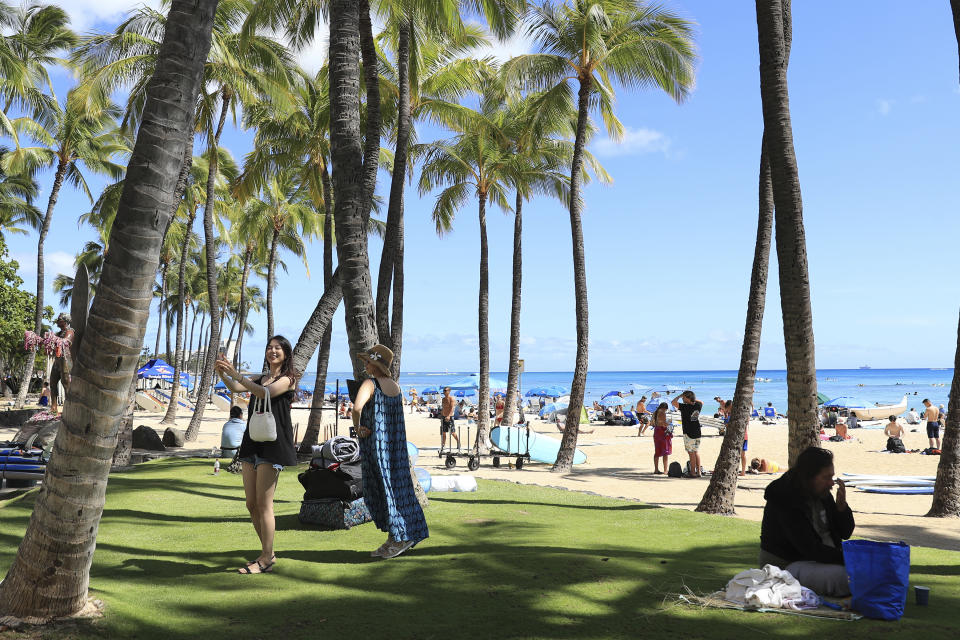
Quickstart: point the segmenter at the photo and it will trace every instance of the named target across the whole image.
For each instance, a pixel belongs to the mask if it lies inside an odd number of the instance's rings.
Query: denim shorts
[[[237,460],[241,462],[245,462],[253,464],[255,468],[263,464],[271,464],[269,460],[263,458],[255,454],[250,456],[240,457]],[[272,464],[273,468],[279,471],[281,471],[285,468],[281,465],[277,464]]]

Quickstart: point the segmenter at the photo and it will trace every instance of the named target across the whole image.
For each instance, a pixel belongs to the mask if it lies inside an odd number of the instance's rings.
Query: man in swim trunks
[[[55,356],[50,378],[51,400],[51,411],[53,415],[58,415],[59,386],[62,382],[65,393],[70,384],[72,364],[72,354],[70,350],[75,333],[71,326],[71,318],[69,314],[62,313],[55,319],[59,330],[56,335],[69,343],[64,348],[58,347]]]
[[[460,442],[455,429],[455,422],[454,415],[456,407],[456,402],[450,393],[451,391],[449,387],[443,388],[443,397],[441,403],[441,452],[445,446],[447,431],[451,436],[451,450],[452,448],[454,439],[456,439],[458,450],[460,447]]]
[[[934,453],[939,454],[941,446],[939,417],[940,413],[938,408],[931,403],[929,399],[924,399],[923,402],[925,409],[926,429],[930,447],[930,453]]]

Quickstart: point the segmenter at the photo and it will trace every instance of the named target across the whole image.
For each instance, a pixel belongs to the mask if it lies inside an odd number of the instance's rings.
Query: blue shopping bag
[[[910,547],[903,543],[884,543],[865,540],[849,540],[843,542],[844,559],[849,579],[852,597],[851,608],[866,617],[884,620],[898,620],[903,614],[908,589],[910,562]]]

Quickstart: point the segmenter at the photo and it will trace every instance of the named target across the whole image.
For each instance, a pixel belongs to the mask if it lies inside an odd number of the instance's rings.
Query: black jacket
[[[823,543],[812,522],[806,496],[792,484],[790,472],[768,484],[764,496],[766,501],[761,528],[761,549],[779,557],[788,563],[804,560],[832,564],[844,564],[841,540],[850,538],[855,526],[853,514],[849,507],[839,511],[832,495],[828,494],[821,499],[826,514],[828,527],[835,546],[831,547]]]

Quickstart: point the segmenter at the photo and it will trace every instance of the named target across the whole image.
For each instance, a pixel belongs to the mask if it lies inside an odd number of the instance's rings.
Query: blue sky
[[[896,3],[886,0],[793,3],[794,37],[789,79],[792,116],[804,205],[818,364],[820,368],[950,366],[956,349],[958,299],[956,251],[949,248],[960,232],[955,177],[960,146],[957,46],[947,2]],[[592,370],[734,369],[738,366],[757,217],[757,171],[762,128],[754,3],[672,0],[668,4],[696,22],[699,54],[696,89],[682,106],[655,92],[620,92],[616,111],[629,131],[621,145],[598,139],[591,146],[616,182],[586,187],[584,227],[589,292]],[[404,371],[477,369],[478,220],[475,202],[459,212],[453,232],[439,239],[429,218],[434,198],[408,186],[406,202],[406,273]],[[576,350],[569,217],[558,203],[542,198],[524,206],[523,355],[530,371],[570,370]],[[487,214],[490,243],[490,329],[492,369],[506,370],[510,309],[512,218],[494,209]],[[319,242],[310,248],[311,280],[293,258],[275,289],[277,328],[294,340],[322,292]],[[56,273],[72,271],[72,257],[93,232],[74,221],[90,207],[83,195],[64,187],[47,244],[47,301],[56,304],[49,285]],[[759,367],[784,367],[782,330],[774,253]],[[66,3],[83,30],[110,28],[132,3],[122,0],[74,0]],[[36,234],[7,238],[29,288],[35,285]],[[349,370],[342,310],[335,318],[331,370]],[[252,133],[231,129],[224,133],[224,143],[239,160],[250,149]],[[258,334],[247,342],[246,360],[263,347],[266,322],[265,315],[251,318]],[[531,44],[518,36],[497,49],[522,53]],[[371,267],[375,276],[381,245],[371,239]],[[314,65],[324,46],[319,42],[303,59]],[[146,343],[153,345],[157,324],[155,314],[147,328]],[[51,178],[43,175],[40,205],[45,205]],[[63,93],[73,80],[60,76],[56,88]],[[383,172],[378,189],[385,195],[389,181]]]

